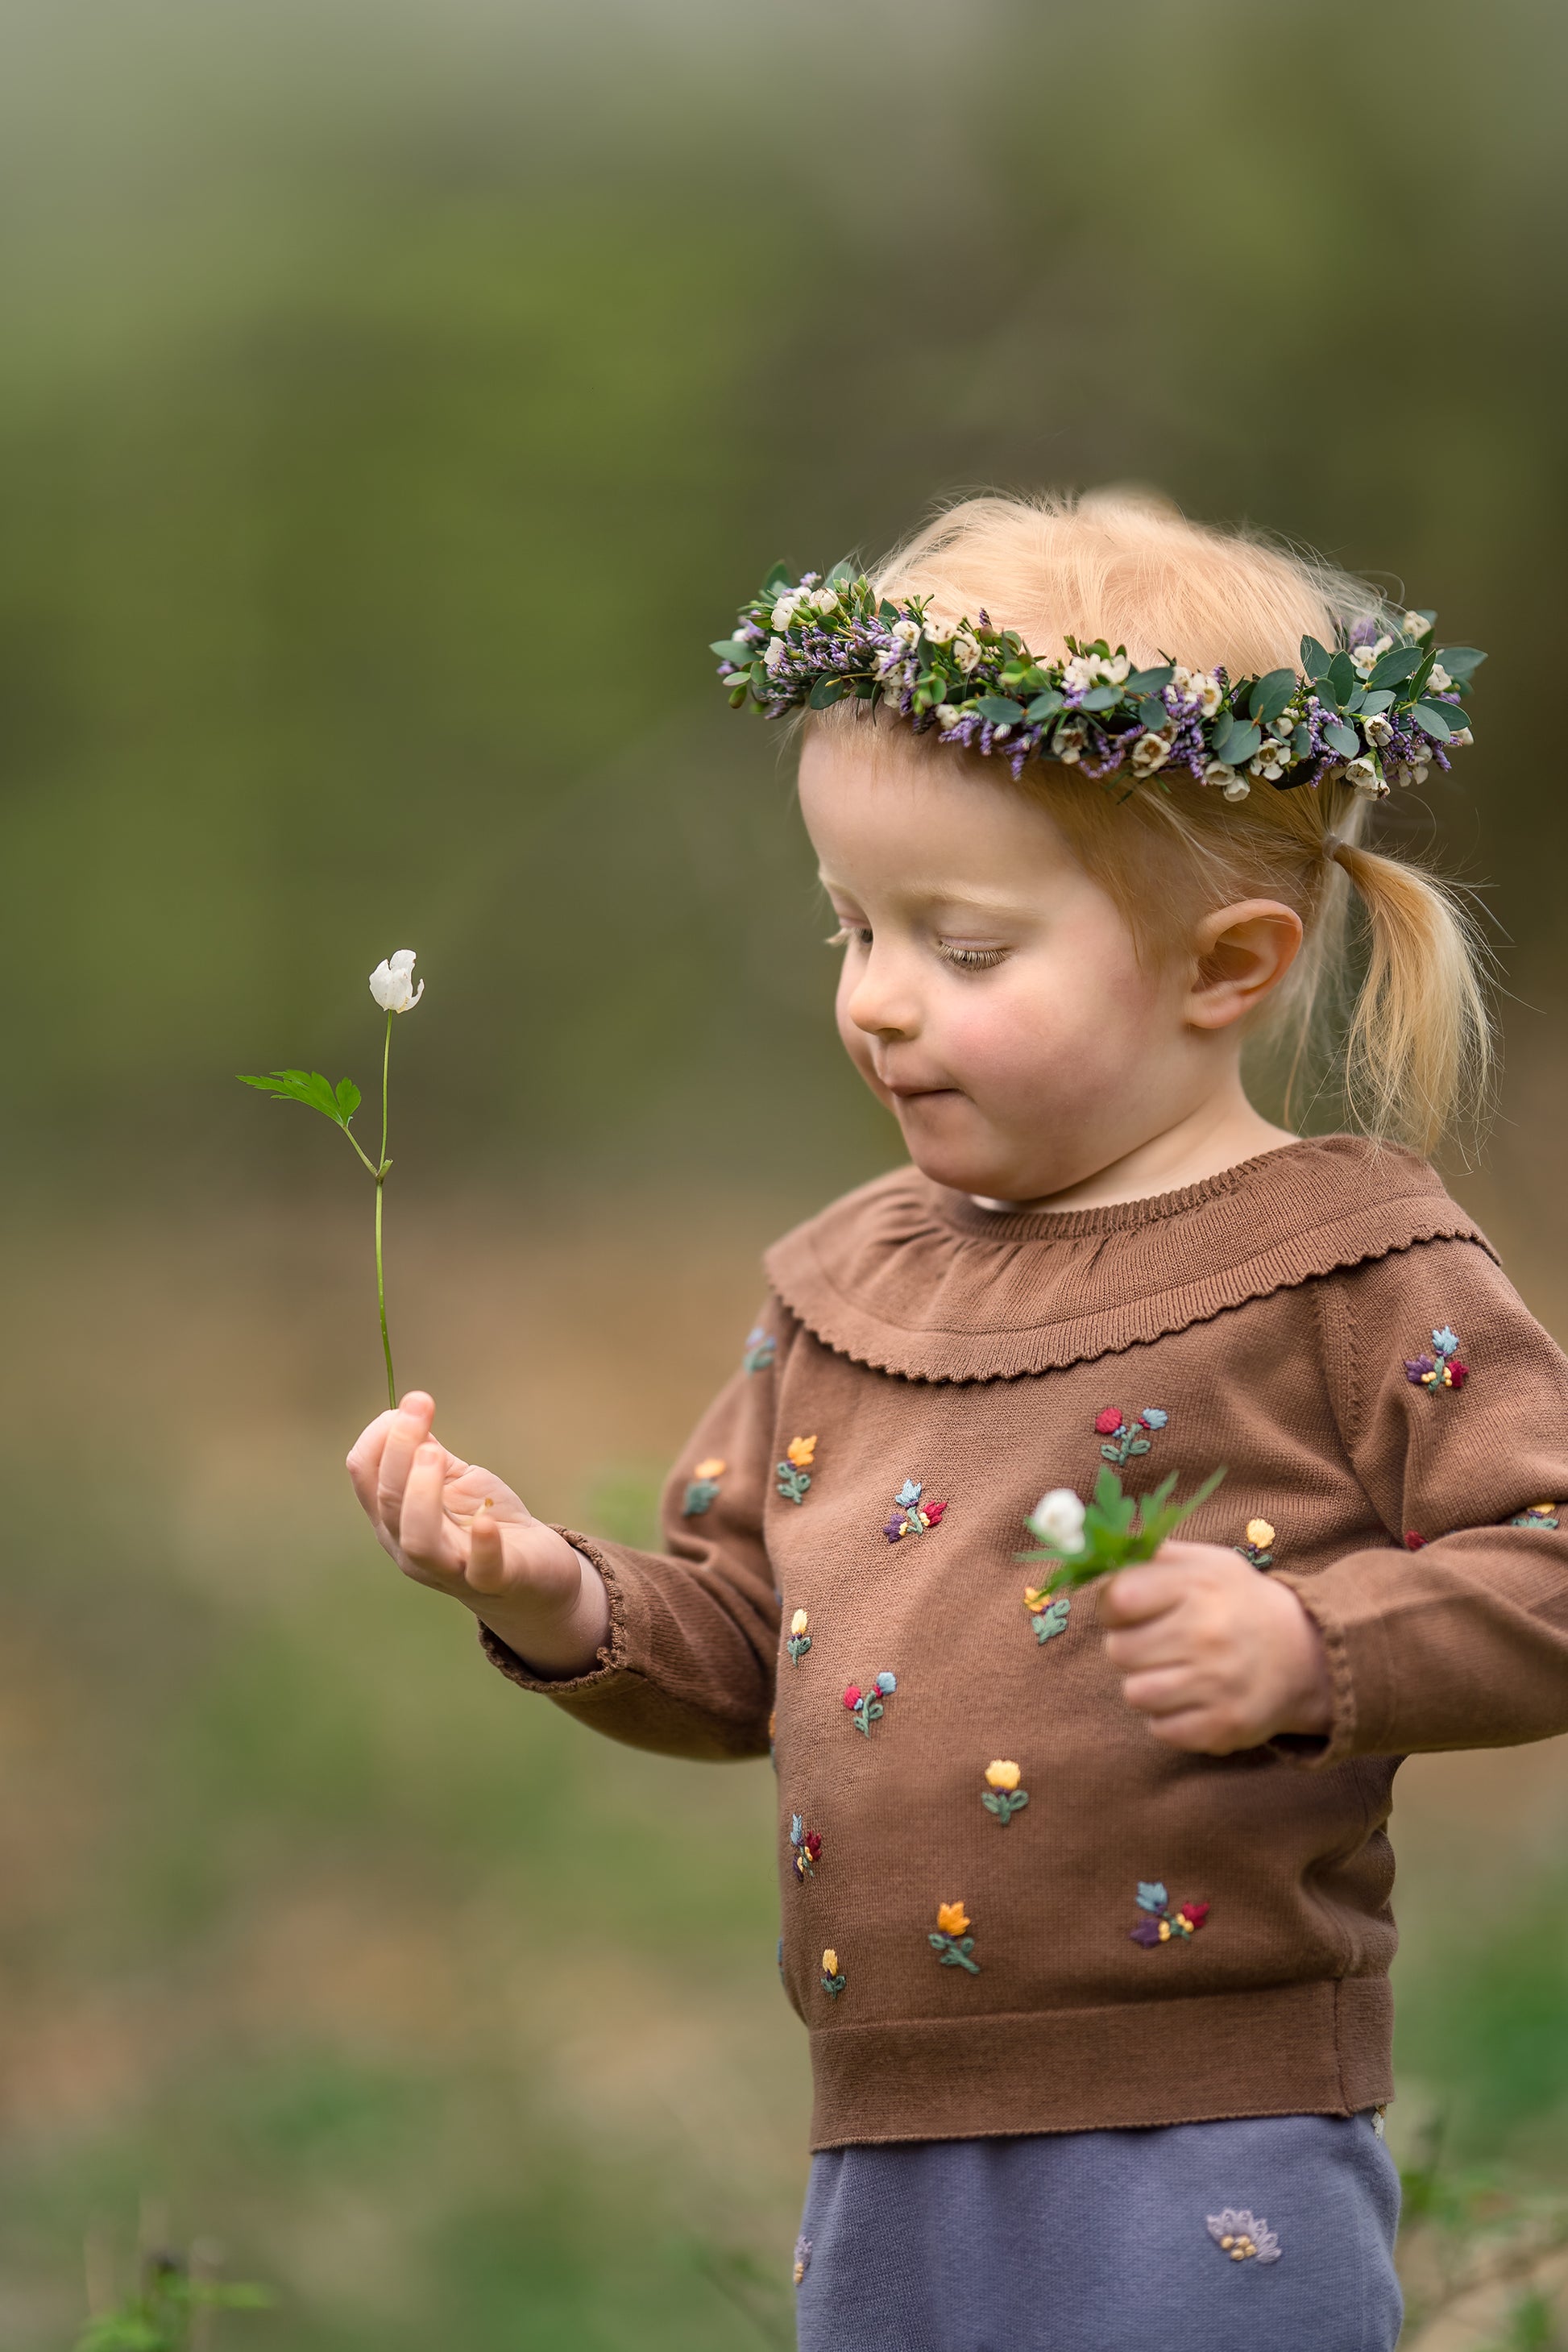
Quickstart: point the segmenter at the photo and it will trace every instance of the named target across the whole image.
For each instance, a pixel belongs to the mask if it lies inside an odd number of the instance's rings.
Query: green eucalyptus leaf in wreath
[[[764,578],[761,593],[763,599],[774,599],[781,591],[789,589],[795,584],[792,572],[787,564],[781,561],[774,563]]]
[[[1401,646],[1394,648],[1381,656],[1372,670],[1367,680],[1368,687],[1374,689],[1394,687],[1414,675],[1426,657],[1423,648]]]
[[[729,661],[738,667],[748,667],[753,658],[754,649],[751,644],[733,639],[711,642],[709,649],[721,659]]]
[[[1292,751],[1297,760],[1306,759],[1310,751],[1310,736],[1307,723],[1303,720],[1296,726],[1291,740]]]
[[[1321,730],[1323,741],[1340,757],[1349,760],[1358,756],[1363,749],[1356,730],[1337,720],[1326,722]]]
[[[884,597],[879,604],[878,609],[878,617],[885,625],[889,626],[900,618],[899,609]]]
[[[1025,716],[1024,706],[1013,699],[996,695],[989,694],[978,698],[975,708],[982,718],[992,724],[1014,724],[1023,719]]]
[[[1131,672],[1125,682],[1125,691],[1131,696],[1156,696],[1163,688],[1171,683],[1174,674],[1173,665],[1166,665]]]
[[[1247,706],[1249,717],[1263,726],[1268,725],[1282,714],[1297,688],[1297,675],[1289,669],[1280,668],[1270,672],[1258,679],[1252,688]]]
[[[1238,766],[1255,756],[1262,743],[1261,730],[1255,724],[1237,725],[1233,721],[1231,730],[1222,746],[1218,748],[1217,755],[1230,766]]]
[[[808,707],[817,709],[827,708],[840,699],[847,689],[848,681],[837,675],[820,677],[813,687],[808,697]]]
[[[826,575],[826,585],[839,589],[850,583],[858,576],[856,565],[849,559],[840,559],[830,570]]]
[[[1325,677],[1330,669],[1332,658],[1328,650],[1310,635],[1304,635],[1300,641],[1300,650],[1302,670],[1310,679],[1316,681]]]
[[[1042,723],[1055,717],[1065,706],[1065,698],[1058,689],[1051,688],[1034,698],[1027,707],[1026,715],[1030,723]]]
[[[1417,726],[1431,738],[1439,742],[1447,742],[1452,736],[1458,715],[1426,701],[1419,701],[1414,705],[1410,715]]]
[[[1446,647],[1438,652],[1437,660],[1455,680],[1461,684],[1467,683],[1474,671],[1487,657],[1485,653],[1471,647]]]
[[[1090,712],[1112,709],[1121,698],[1120,689],[1102,686],[1092,688],[1081,698],[1080,708]]]
[[[1381,689],[1366,692],[1360,699],[1360,708],[1363,715],[1369,717],[1381,715],[1393,706],[1396,698],[1394,692]]]
[[[1328,687],[1342,709],[1361,683],[1360,677],[1348,652],[1341,651],[1333,656],[1322,683]]]
[[[1137,705],[1137,714],[1142,724],[1147,730],[1157,731],[1168,725],[1170,716],[1163,701],[1152,696],[1147,696]]]

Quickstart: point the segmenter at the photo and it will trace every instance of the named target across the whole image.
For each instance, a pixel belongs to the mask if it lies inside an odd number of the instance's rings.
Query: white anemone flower
[[[369,977],[369,985],[374,1001],[382,1010],[389,1013],[402,1013],[413,1009],[424,992],[425,982],[421,979],[416,989],[412,982],[416,952],[410,950],[398,950],[388,959],[383,961]]]
[[[1045,1493],[1026,1523],[1038,1538],[1066,1555],[1082,1551],[1084,1543],[1085,1505],[1072,1489],[1061,1488]]]

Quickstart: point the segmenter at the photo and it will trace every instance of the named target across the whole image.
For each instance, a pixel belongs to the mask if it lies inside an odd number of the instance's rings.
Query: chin
[[[1003,1150],[977,1137],[941,1133],[930,1116],[923,1119],[906,1118],[900,1121],[905,1143],[914,1165],[931,1181],[953,1191],[987,1199],[1023,1200],[1044,1197],[1052,1187],[1052,1171],[1032,1168],[1025,1171]]]

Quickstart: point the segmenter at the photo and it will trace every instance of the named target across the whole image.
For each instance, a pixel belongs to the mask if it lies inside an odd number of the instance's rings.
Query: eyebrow
[[[993,916],[1026,917],[1031,910],[1025,902],[1005,894],[933,887],[897,894],[920,908],[938,907]],[[846,884],[838,883],[819,870],[818,880],[824,890],[838,889],[847,898],[858,895]]]

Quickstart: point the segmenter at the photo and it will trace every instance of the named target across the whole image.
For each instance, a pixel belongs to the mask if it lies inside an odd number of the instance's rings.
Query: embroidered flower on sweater
[[[793,1613],[790,1622],[790,1632],[784,1645],[792,1664],[796,1665],[812,1646],[808,1613],[804,1608],[797,1608]]]
[[[984,1777],[987,1785],[982,1793],[982,1803],[1005,1826],[1016,1812],[1029,1803],[1028,1792],[1020,1787],[1021,1768],[1015,1760],[998,1759],[991,1762],[985,1769]]]
[[[857,1727],[868,1738],[872,1723],[881,1718],[884,1713],[883,1700],[897,1690],[896,1677],[891,1672],[879,1673],[871,1687],[864,1691],[852,1682],[843,1693],[843,1705],[850,1714]]]
[[[1555,1503],[1543,1503],[1531,1506],[1510,1518],[1509,1525],[1522,1527],[1538,1527],[1554,1530],[1559,1528],[1558,1507]]]
[[[1244,1541],[1236,1547],[1240,1555],[1257,1568],[1264,1570],[1272,1564],[1272,1547],[1276,1539],[1276,1529],[1265,1519],[1257,1517],[1247,1524]]]
[[[713,1456],[694,1465],[693,1475],[686,1488],[680,1516],[688,1517],[704,1515],[720,1493],[720,1481],[727,1467],[726,1460]]]
[[[1263,2220],[1256,2218],[1249,2210],[1226,2209],[1219,2214],[1205,2217],[1208,2234],[1234,2263],[1255,2259],[1262,2265],[1279,2261],[1281,2252],[1277,2236]]]
[[[1146,1948],[1190,1940],[1205,1921],[1211,1906],[1205,1903],[1185,1903],[1177,1909],[1171,1908],[1166,1886],[1161,1882],[1139,1882],[1136,1897],[1137,1906],[1145,1915],[1130,1932],[1130,1939]]]
[[[776,1352],[776,1339],[761,1325],[753,1327],[747,1336],[742,1357],[742,1369],[749,1373],[758,1372],[772,1367]]]
[[[840,1970],[838,1956],[834,1948],[827,1948],[822,1954],[820,1982],[824,1990],[829,1997],[836,2000],[844,1990],[847,1980],[845,1974]]]
[[[1031,1624],[1037,1643],[1042,1645],[1066,1629],[1070,1611],[1070,1597],[1065,1594],[1051,1598],[1047,1589],[1026,1586],[1023,1604],[1030,1613]]]
[[[808,1437],[798,1436],[792,1439],[785,1449],[786,1458],[776,1465],[777,1490],[783,1498],[797,1505],[802,1504],[812,1483],[811,1466],[814,1463],[817,1438],[815,1434]]]
[[[794,2249],[793,2273],[794,2284],[798,2286],[802,2284],[808,2269],[812,2252],[812,2241],[803,2234],[798,2236]]]
[[[821,1852],[822,1841],[820,1833],[805,1830],[802,1815],[795,1813],[792,1815],[789,1836],[793,1853],[793,1866],[797,1879],[804,1882],[805,1878],[815,1875],[815,1864]]]
[[[952,1903],[939,1903],[937,1910],[937,1929],[929,1933],[929,1943],[938,1953],[940,1965],[961,1968],[973,1975],[980,1973],[979,1964],[972,1958],[973,1937],[966,1932],[972,1924],[961,1899]]]
[[[1145,1408],[1131,1423],[1125,1419],[1119,1407],[1107,1407],[1097,1413],[1094,1427],[1102,1441],[1100,1448],[1102,1458],[1120,1468],[1131,1458],[1149,1453],[1152,1437],[1167,1424],[1169,1414],[1157,1408]]]
[[[1433,1353],[1405,1360],[1405,1376],[1410,1384],[1422,1386],[1431,1393],[1442,1389],[1460,1389],[1468,1376],[1468,1368],[1458,1359],[1458,1339],[1451,1328],[1446,1326],[1431,1332]]]
[[[894,1543],[910,1535],[929,1531],[940,1523],[948,1507],[947,1501],[925,1501],[923,1485],[907,1478],[894,1498],[895,1512],[881,1530],[889,1543]]]

